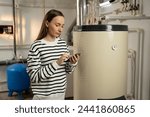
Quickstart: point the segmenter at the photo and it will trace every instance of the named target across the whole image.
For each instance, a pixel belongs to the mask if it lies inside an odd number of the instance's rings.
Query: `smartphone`
[[[76,53],[75,55],[77,58],[77,54],[79,57],[81,54],[80,53]],[[65,62],[70,62],[70,57],[69,59]],[[72,57],[72,56],[71,55],[71,57]]]

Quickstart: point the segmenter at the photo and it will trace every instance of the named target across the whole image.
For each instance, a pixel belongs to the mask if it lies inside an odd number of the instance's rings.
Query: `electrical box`
[[[13,34],[13,25],[0,25],[0,34]]]

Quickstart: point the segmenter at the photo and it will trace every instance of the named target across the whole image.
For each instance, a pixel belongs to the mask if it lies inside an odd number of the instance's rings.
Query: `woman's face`
[[[52,21],[47,23],[48,27],[48,34],[53,38],[59,37],[60,36],[62,31],[63,31],[64,25],[64,17],[62,16],[57,16],[53,18]]]

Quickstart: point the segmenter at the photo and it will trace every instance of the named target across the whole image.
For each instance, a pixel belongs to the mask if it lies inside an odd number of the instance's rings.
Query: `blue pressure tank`
[[[21,63],[15,63],[17,64],[13,64],[7,67],[7,81],[8,89],[9,91],[8,96],[12,96],[13,92],[17,92],[18,93],[18,97],[19,99],[23,99],[22,93],[24,92],[22,91],[29,92],[30,84],[30,79],[27,72],[26,71],[26,65]]]

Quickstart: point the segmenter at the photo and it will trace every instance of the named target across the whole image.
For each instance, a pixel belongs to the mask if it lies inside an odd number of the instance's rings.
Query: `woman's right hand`
[[[65,63],[63,62],[69,59],[69,53],[65,53],[63,54],[62,54],[60,58],[55,62],[59,65],[61,65],[63,63]]]

